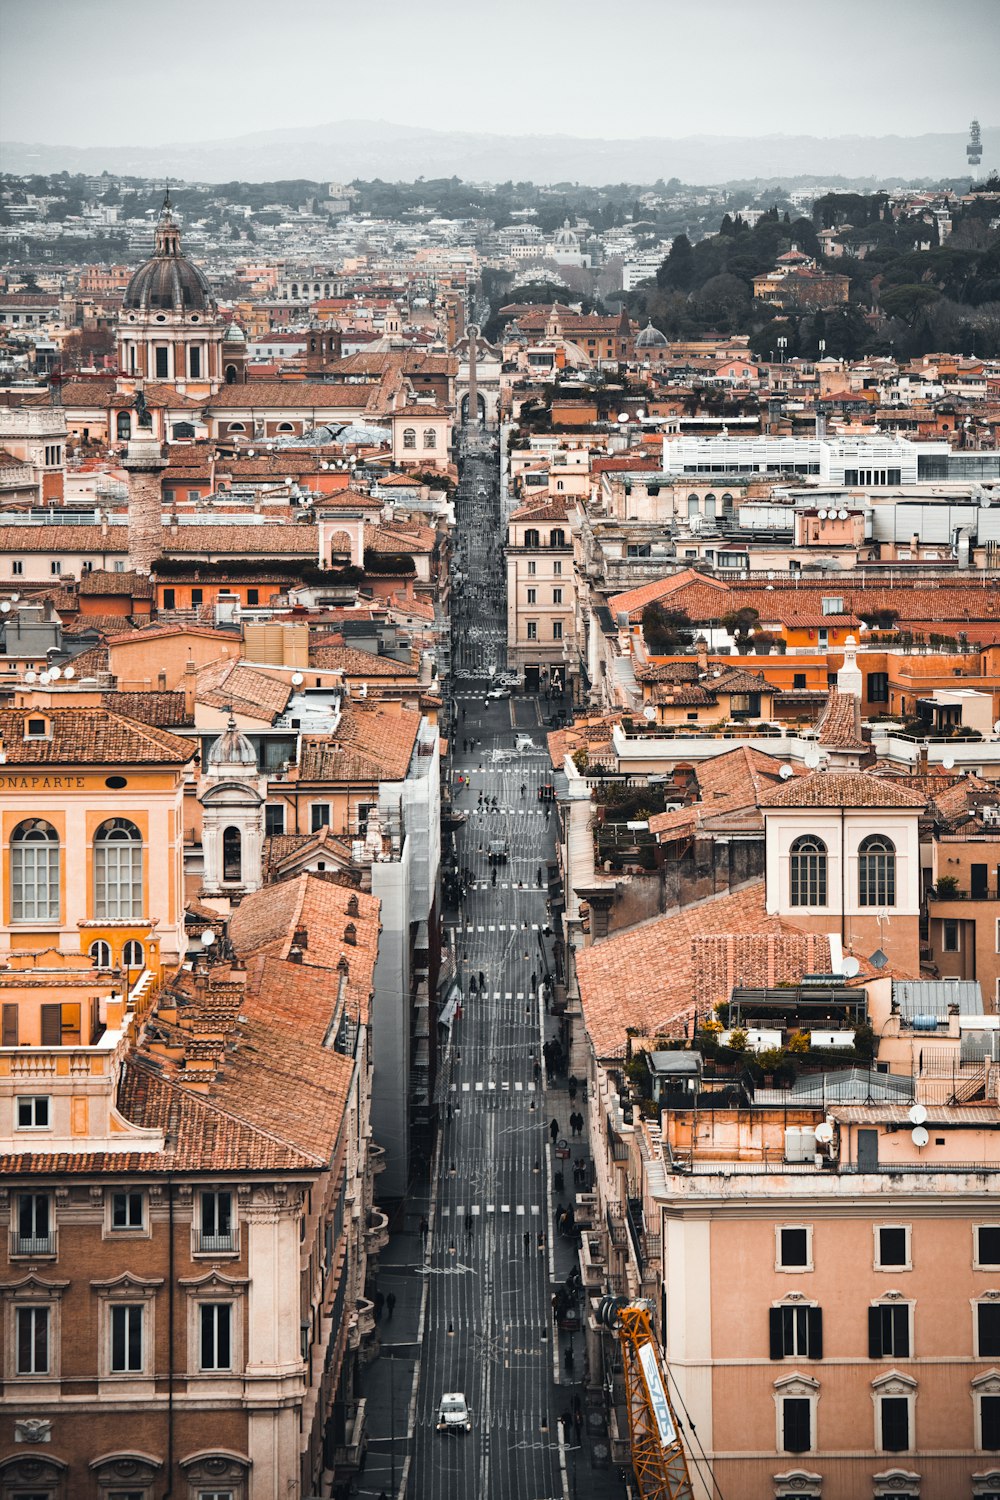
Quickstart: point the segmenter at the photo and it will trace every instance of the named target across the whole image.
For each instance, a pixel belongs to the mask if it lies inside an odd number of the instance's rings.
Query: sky
[[[974,114],[986,125],[1000,123],[1000,0],[966,0],[949,7],[936,0],[751,0],[631,0],[620,8],[597,0],[316,0],[0,0],[0,139],[84,146],[204,141],[352,118],[442,129],[626,139],[645,135],[900,134],[965,130]]]

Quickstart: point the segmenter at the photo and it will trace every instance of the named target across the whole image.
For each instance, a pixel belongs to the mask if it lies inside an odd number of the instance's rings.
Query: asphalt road
[[[538,878],[553,847],[554,828],[537,797],[538,786],[551,778],[534,700],[517,699],[517,732],[510,699],[483,704],[488,670],[504,668],[503,549],[495,455],[466,458],[457,505],[459,567],[464,577],[453,608],[453,688],[459,707],[452,768],[454,804],[469,815],[457,837],[459,866],[474,876],[460,908],[448,910],[465,1003],[442,1067],[442,1131],[424,1269],[428,1283],[409,1495],[415,1500],[466,1500],[496,1496],[508,1500],[563,1500],[565,1471],[552,1386],[553,1366],[549,1310],[549,1262],[552,1213],[546,1166],[547,1121],[535,1064],[540,1062],[545,1012],[537,988],[545,968],[546,898]],[[472,1431],[462,1435],[437,1433],[435,1423],[441,1394],[463,1391],[471,1409]],[[488,848],[493,840],[505,840],[509,854],[492,884]],[[535,725],[531,751],[514,749],[526,721]],[[468,777],[467,789],[456,789],[457,776]]]

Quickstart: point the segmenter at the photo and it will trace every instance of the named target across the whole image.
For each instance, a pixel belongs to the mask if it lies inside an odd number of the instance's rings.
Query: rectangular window
[[[62,564],[60,559],[55,559],[50,561],[50,574],[53,576],[57,576],[61,575]]]
[[[51,1254],[54,1250],[54,1237],[51,1220],[50,1201],[47,1194],[21,1193],[18,1199],[16,1253],[21,1255],[32,1254]]]
[[[905,1226],[879,1226],[876,1231],[876,1268],[881,1269],[905,1268],[909,1266],[909,1229]]]
[[[204,601],[204,594],[202,588],[192,588],[191,593],[191,601],[192,607],[200,606]]]
[[[883,1303],[869,1307],[869,1357],[874,1359],[887,1358],[908,1358],[910,1354],[910,1308],[907,1304]]]
[[[222,1371],[232,1369],[231,1339],[232,1329],[232,1303],[202,1303],[199,1309],[200,1369],[207,1371]]]
[[[201,378],[201,349],[197,346],[192,346],[189,350],[189,371],[191,378],[196,379]]]
[[[310,826],[313,833],[319,832],[322,828],[331,826],[331,805],[327,803],[313,803],[310,809]]]
[[[198,490],[189,490],[187,492],[187,499],[189,504],[196,504],[201,498],[201,492]]]
[[[23,576],[23,560],[16,559],[12,561],[11,567],[13,576]]]
[[[563,623],[560,619],[553,622],[553,640],[560,641],[563,639]]]
[[[552,571],[554,576],[562,576],[562,560],[554,560],[552,563]]]
[[[888,674],[883,672],[869,673],[867,680],[868,698],[871,703],[888,703],[889,696]]]
[[[980,1409],[981,1449],[995,1451],[1000,1450],[1000,1396],[985,1394],[979,1397]]]
[[[1000,1224],[975,1226],[975,1264],[977,1268],[1000,1267]]]
[[[822,1336],[822,1308],[799,1305],[783,1305],[769,1309],[770,1327],[770,1358],[775,1359],[790,1357],[816,1359],[821,1359],[823,1351]]]
[[[249,588],[247,592],[247,600],[248,606],[257,606],[259,603],[259,590],[256,588]]]
[[[882,1397],[880,1403],[880,1445],[883,1450],[891,1452],[905,1451],[910,1447],[909,1434],[909,1399],[905,1397]]]
[[[781,1227],[778,1231],[778,1269],[811,1269],[811,1230],[805,1226]]]
[[[808,1452],[811,1448],[811,1403],[809,1399],[798,1397],[794,1398],[786,1397],[782,1403],[782,1444],[784,1451],[794,1453]]]
[[[563,601],[563,591],[561,587],[553,588],[553,593],[552,602],[556,605],[561,605]]]
[[[527,599],[526,601],[528,605],[535,605],[537,601],[537,589],[530,586],[527,590]]]
[[[527,570],[528,576],[535,576],[537,569],[536,560],[528,560]]]
[[[202,1252],[221,1251],[231,1251],[236,1248],[234,1227],[232,1194],[228,1191],[201,1191],[201,1211],[199,1248]]]
[[[49,1307],[21,1306],[16,1309],[16,1374],[21,1375],[43,1375],[50,1373],[50,1311]]]
[[[110,1366],[112,1373],[137,1373],[143,1370],[143,1318],[144,1308],[142,1304],[122,1304],[111,1306],[111,1361]]]
[[[164,588],[163,595],[163,608],[166,610],[173,610],[175,607],[176,595],[175,588]]]
[[[168,349],[164,346],[157,346],[155,349],[155,376],[161,379],[168,378],[169,373],[168,354]]]
[[[951,918],[944,918],[942,925],[942,951],[948,953],[956,953],[960,951],[959,923],[957,919]]]
[[[533,620],[526,621],[526,636],[528,641],[537,641],[537,621]]]
[[[1000,1355],[1000,1303],[990,1302],[982,1302],[977,1305],[977,1358],[991,1358]]]
[[[18,1096],[16,1103],[17,1129],[48,1129],[50,1125],[50,1098],[46,1096],[35,1096]]]
[[[283,835],[285,831],[285,808],[283,804],[265,806],[265,834],[270,837]]]
[[[144,1194],[140,1189],[112,1192],[111,1217],[111,1227],[115,1230],[141,1230],[144,1226]]]

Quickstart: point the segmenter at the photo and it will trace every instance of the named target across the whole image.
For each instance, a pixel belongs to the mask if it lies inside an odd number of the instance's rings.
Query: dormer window
[[[29,739],[50,739],[51,730],[49,721],[44,717],[29,716],[26,722],[24,738]]]

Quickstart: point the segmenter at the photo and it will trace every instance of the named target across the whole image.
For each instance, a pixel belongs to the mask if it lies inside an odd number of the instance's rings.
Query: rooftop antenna
[[[966,149],[966,153],[969,166],[974,168],[974,181],[979,179],[979,168],[982,158],[982,148],[980,124],[977,119],[973,119],[970,124],[970,137]]]

